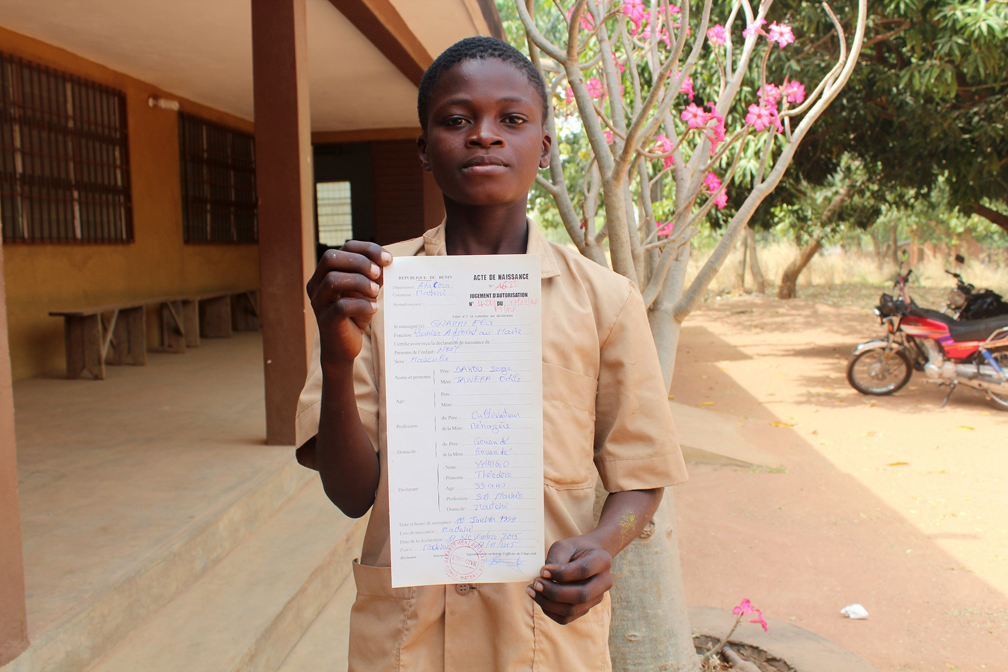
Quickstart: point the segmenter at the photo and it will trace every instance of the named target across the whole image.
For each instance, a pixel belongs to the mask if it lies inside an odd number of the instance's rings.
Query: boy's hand
[[[362,347],[363,334],[378,308],[376,300],[383,278],[382,268],[392,262],[392,255],[375,243],[349,240],[340,250],[328,250],[322,257],[306,288],[317,320],[320,332],[321,364],[324,372],[328,367],[345,367],[352,364]]]
[[[601,602],[605,594],[614,584],[611,573],[612,555],[587,535],[557,541],[551,546],[539,578],[528,588],[528,593],[549,617],[561,624],[567,624],[586,614],[590,609]]]

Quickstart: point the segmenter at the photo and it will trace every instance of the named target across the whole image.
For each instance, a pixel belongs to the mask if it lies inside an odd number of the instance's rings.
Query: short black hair
[[[427,131],[429,103],[434,91],[445,73],[452,67],[465,61],[476,60],[497,59],[518,69],[527,79],[541,99],[543,124],[545,124],[549,109],[546,87],[541,75],[529,58],[506,42],[497,38],[482,36],[475,36],[462,39],[449,47],[436,58],[426,71],[419,85],[417,109],[421,128]]]

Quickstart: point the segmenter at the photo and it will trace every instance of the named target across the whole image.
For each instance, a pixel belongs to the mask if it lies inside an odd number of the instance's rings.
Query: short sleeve
[[[601,346],[598,391],[596,402],[595,463],[605,488],[608,492],[660,488],[683,482],[687,479],[686,469],[678,441],[665,387],[643,300],[636,287],[631,287],[629,295],[617,318],[611,331]]]
[[[378,445],[378,392],[373,357],[372,332],[370,326],[365,332],[361,351],[354,362],[354,386],[360,419],[376,450]],[[316,330],[306,383],[299,398],[296,417],[296,443],[298,447],[317,435],[321,405],[322,377],[320,361],[320,340],[318,331]]]

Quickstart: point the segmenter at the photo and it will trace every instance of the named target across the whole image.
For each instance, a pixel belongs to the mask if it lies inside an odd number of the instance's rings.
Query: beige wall
[[[220,289],[258,287],[259,262],[257,245],[183,245],[177,113],[148,106],[147,99],[152,94],[180,100],[182,110],[250,132],[253,123],[197,104],[34,39],[0,28],[0,50],[122,90],[126,97],[132,188],[134,243],[118,245],[76,245],[4,244],[7,310],[13,380],[59,371],[65,367],[62,319],[47,316],[49,310],[97,305],[112,301]]]
[[[13,397],[12,392],[5,323],[3,269],[3,251],[0,249],[0,667],[12,659],[28,646],[25,601],[25,591],[18,497]]]

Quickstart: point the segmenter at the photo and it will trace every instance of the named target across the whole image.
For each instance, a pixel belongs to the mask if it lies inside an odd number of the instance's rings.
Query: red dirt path
[[[672,392],[675,401],[721,413],[724,421],[738,424],[746,439],[783,460],[787,472],[691,465],[691,481],[675,490],[682,558],[688,603],[731,608],[745,597],[771,617],[791,622],[834,640],[883,671],[1008,671],[1008,417],[973,390],[959,389],[944,410],[938,409],[945,391],[925,384],[917,372],[908,387],[891,397],[863,398],[843,378],[851,346],[879,333],[878,321],[866,310],[795,301],[743,298],[710,303],[689,318],[684,327]],[[857,601],[871,614],[868,620],[852,621],[840,616],[840,608]]]

